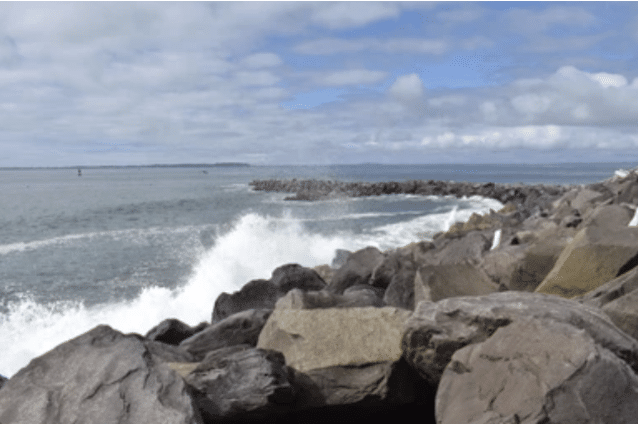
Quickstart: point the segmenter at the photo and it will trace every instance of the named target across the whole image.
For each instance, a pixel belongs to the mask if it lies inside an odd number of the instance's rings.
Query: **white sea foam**
[[[331,263],[336,249],[354,250],[370,245],[385,249],[398,247],[447,229],[457,220],[466,220],[474,212],[485,212],[491,208],[498,208],[501,203],[488,199],[469,199],[470,207],[421,217],[395,224],[379,227],[368,233],[357,235],[346,232],[324,236],[310,233],[304,229],[303,223],[289,215],[275,218],[263,216],[253,213],[241,217],[224,233],[217,237],[212,247],[204,253],[185,286],[173,290],[157,287],[146,288],[133,300],[87,307],[77,303],[39,304],[27,296],[8,305],[9,312],[0,316],[0,339],[3,345],[0,363],[0,374],[10,376],[27,364],[29,360],[74,337],[100,324],[106,324],[124,333],[135,332],[142,334],[166,318],[177,318],[191,325],[210,320],[215,299],[222,291],[233,292],[252,279],[269,278],[274,268],[287,263],[298,263],[304,266]],[[44,243],[59,242],[49,240]],[[87,235],[65,237],[83,237]]]
[[[88,308],[79,304],[65,303],[42,305],[27,297],[10,305],[8,314],[0,315],[0,338],[3,344],[2,360],[0,360],[0,374],[8,376],[16,372],[32,358],[42,354],[55,346],[100,324],[107,324],[120,331],[144,333],[164,319],[174,317],[193,325],[210,318],[215,299],[222,291],[231,292],[236,290],[248,281],[257,278],[269,278],[273,269],[285,263],[295,262],[307,266],[331,262],[335,249],[343,247],[352,249],[358,247],[347,238],[318,236],[306,233],[299,222],[283,222],[253,214],[249,214],[238,220],[230,231],[218,238],[212,248],[205,253],[186,285],[174,290],[156,287],[147,288],[135,299],[128,302],[100,305]]]

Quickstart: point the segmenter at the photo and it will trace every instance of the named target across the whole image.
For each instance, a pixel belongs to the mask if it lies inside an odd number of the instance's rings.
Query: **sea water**
[[[503,207],[498,201],[477,197],[457,199],[450,197],[399,195],[300,202],[285,201],[286,193],[253,192],[248,183],[254,179],[281,178],[315,178],[348,181],[399,181],[422,179],[486,182],[583,184],[609,178],[617,168],[633,168],[634,164],[501,165],[423,165],[397,166],[371,164],[352,166],[294,167],[158,167],[84,168],[80,177],[75,169],[0,169],[0,371],[2,375],[11,376],[33,358],[102,323],[121,331],[143,334],[165,318],[177,318],[191,325],[210,320],[215,299],[222,292],[233,292],[252,279],[269,278],[274,268],[290,262],[310,267],[331,262],[337,249],[354,250],[373,245],[384,251],[428,238],[476,212],[483,213]]]

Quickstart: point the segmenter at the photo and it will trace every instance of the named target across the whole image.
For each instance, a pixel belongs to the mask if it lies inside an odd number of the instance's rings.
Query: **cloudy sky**
[[[0,167],[176,163],[239,161],[257,164],[402,163],[483,163],[617,161],[638,160],[638,4],[633,2],[217,2],[0,2]]]

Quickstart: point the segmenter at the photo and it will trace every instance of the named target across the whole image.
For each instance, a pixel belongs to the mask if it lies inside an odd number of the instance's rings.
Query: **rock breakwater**
[[[571,187],[422,182],[393,183],[253,182],[255,189],[292,192],[307,200],[339,195],[357,196],[401,193],[491,197],[507,204],[502,210],[474,216],[431,239],[384,252],[372,247],[355,252],[338,251],[334,262],[311,269],[295,264],[282,264],[267,278],[247,282],[237,293],[222,293],[212,307],[211,321],[193,327],[170,318],[143,334],[125,334],[101,325],[37,358],[5,382],[0,376],[0,423],[159,423],[174,424],[248,423],[367,423],[373,420],[417,419],[428,424],[583,424],[635,424],[638,411],[638,227],[634,226],[638,201],[638,171],[632,171],[595,184]]]

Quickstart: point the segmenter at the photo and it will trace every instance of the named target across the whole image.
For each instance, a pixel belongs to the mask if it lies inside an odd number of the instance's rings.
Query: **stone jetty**
[[[313,200],[337,196],[366,196],[401,193],[492,197],[506,204],[503,209],[472,217],[429,239],[384,252],[372,247],[355,252],[338,251],[333,263],[310,268],[284,263],[263,279],[248,281],[238,292],[221,294],[211,308],[211,320],[193,327],[169,317],[144,334],[124,334],[103,324],[64,343],[32,361],[9,379],[0,378],[0,424],[132,423],[199,424],[220,423],[363,423],[404,419],[434,424],[636,424],[638,415],[638,229],[638,173],[637,169],[595,184],[576,186],[533,186],[416,181],[399,183],[348,183],[317,181],[253,181],[254,189],[295,193],[290,199]]]

